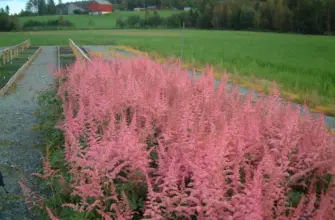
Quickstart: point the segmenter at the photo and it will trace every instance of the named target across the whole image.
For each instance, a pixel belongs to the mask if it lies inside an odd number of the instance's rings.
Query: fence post
[[[6,57],[7,55],[6,63],[9,63],[10,61],[10,50],[11,49],[7,50]]]
[[[3,53],[3,64],[6,64],[7,62],[7,50],[4,50]]]
[[[27,40],[17,45],[7,48],[3,50],[1,55],[0,56],[0,63],[5,64],[11,61],[16,57],[20,54],[19,53],[30,47],[30,39]]]

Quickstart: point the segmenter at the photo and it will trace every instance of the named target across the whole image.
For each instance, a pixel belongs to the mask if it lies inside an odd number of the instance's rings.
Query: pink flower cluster
[[[117,195],[115,182],[130,180],[135,184],[145,184],[148,193],[142,215],[147,219],[235,219],[239,220],[284,219],[335,219],[335,181],[327,176],[335,174],[335,142],[323,121],[315,119],[308,113],[302,116],[297,108],[280,101],[277,90],[269,97],[264,97],[254,100],[252,95],[244,96],[240,95],[237,88],[227,89],[225,76],[219,86],[215,88],[212,72],[210,68],[197,80],[190,79],[189,74],[178,65],[171,68],[152,61],[144,57],[106,61],[97,58],[93,60],[93,65],[79,60],[71,67],[58,73],[58,77],[64,80],[58,92],[63,102],[65,119],[60,125],[64,132],[65,138],[66,160],[71,167],[73,194],[82,198],[80,203],[63,205],[82,211],[90,211],[94,210],[106,219],[131,219],[134,214],[130,208],[125,194]],[[294,197],[298,195],[297,204],[293,204]],[[114,201],[108,208],[109,201]]]

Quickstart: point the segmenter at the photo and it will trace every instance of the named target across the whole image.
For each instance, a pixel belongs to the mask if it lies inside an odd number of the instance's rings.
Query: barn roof
[[[92,0],[94,1],[98,3],[98,4],[105,5],[113,5],[111,3],[105,0]]]

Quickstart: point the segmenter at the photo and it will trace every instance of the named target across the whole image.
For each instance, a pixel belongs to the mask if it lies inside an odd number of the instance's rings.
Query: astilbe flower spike
[[[272,95],[255,97],[252,93],[242,97],[237,88],[227,88],[227,73],[216,88],[213,79],[213,70],[209,68],[197,79],[190,79],[189,72],[182,70],[180,62],[172,66],[158,64],[146,57],[140,56],[138,58],[105,60],[97,58],[92,59],[93,65],[80,60],[67,69],[57,72],[57,76],[63,80],[57,93],[62,100],[65,120],[59,124],[65,134],[65,158],[71,167],[73,195],[77,195],[82,200],[76,204],[63,204],[77,210],[89,212],[95,210],[105,219],[130,219],[135,214],[128,206],[126,193],[118,194],[115,190],[117,182],[129,180],[135,186],[145,185],[147,190],[143,215],[146,219],[175,219],[179,218],[216,219],[323,219],[327,220],[334,219],[334,182],[322,179],[328,175],[334,175],[335,155],[334,137],[327,131],[322,114],[318,120],[306,111],[301,115],[298,108],[280,99],[277,87],[272,90]],[[301,195],[298,204],[293,204],[293,195]],[[110,199],[114,204],[109,207],[104,206]],[[133,176],[135,171],[140,174],[138,179]],[[88,203],[89,198],[94,198],[96,202]]]
[[[50,219],[51,220],[58,220],[58,218],[54,216],[51,210],[47,207],[46,206],[46,210]]]

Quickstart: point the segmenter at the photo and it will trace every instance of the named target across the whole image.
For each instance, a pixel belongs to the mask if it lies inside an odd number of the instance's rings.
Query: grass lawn
[[[35,53],[38,48],[36,47],[33,47],[29,48],[24,51],[20,52],[20,54],[12,60],[12,63],[8,63],[0,66],[0,90],[8,81],[17,71],[22,65],[28,61],[29,57],[30,57]]]
[[[90,15],[63,15],[64,19],[66,19],[72,22],[75,26],[75,28],[115,28],[116,26],[116,22],[117,18],[122,17],[126,18],[127,17],[133,15],[138,15],[142,17],[146,16],[144,11],[134,12],[136,11],[123,11],[121,12],[117,12],[109,14],[106,14],[102,16]],[[50,15],[48,16],[36,16],[22,17],[18,17],[19,20],[22,25],[27,21],[30,20],[45,21],[58,19],[60,15]],[[178,11],[171,11],[165,10],[167,11],[158,11],[159,15],[163,17],[167,17],[174,13],[178,13]]]
[[[286,98],[298,102],[302,102],[306,99],[310,106],[330,114],[335,114],[334,98],[335,94],[335,37],[311,36],[254,32],[187,30],[185,32],[183,60],[192,65],[199,66],[210,64],[214,65],[218,71],[222,71],[226,68],[231,73],[237,73],[239,77],[233,77],[235,82],[251,88],[263,90],[272,85],[267,81],[277,81]],[[127,45],[147,52],[158,53],[163,56],[180,56],[182,40],[180,36],[180,30],[102,30],[88,31],[53,31],[14,33],[0,33],[0,45],[13,45],[30,38],[33,45],[67,45],[69,37],[78,44],[83,45],[107,45],[115,43],[122,45]]]

